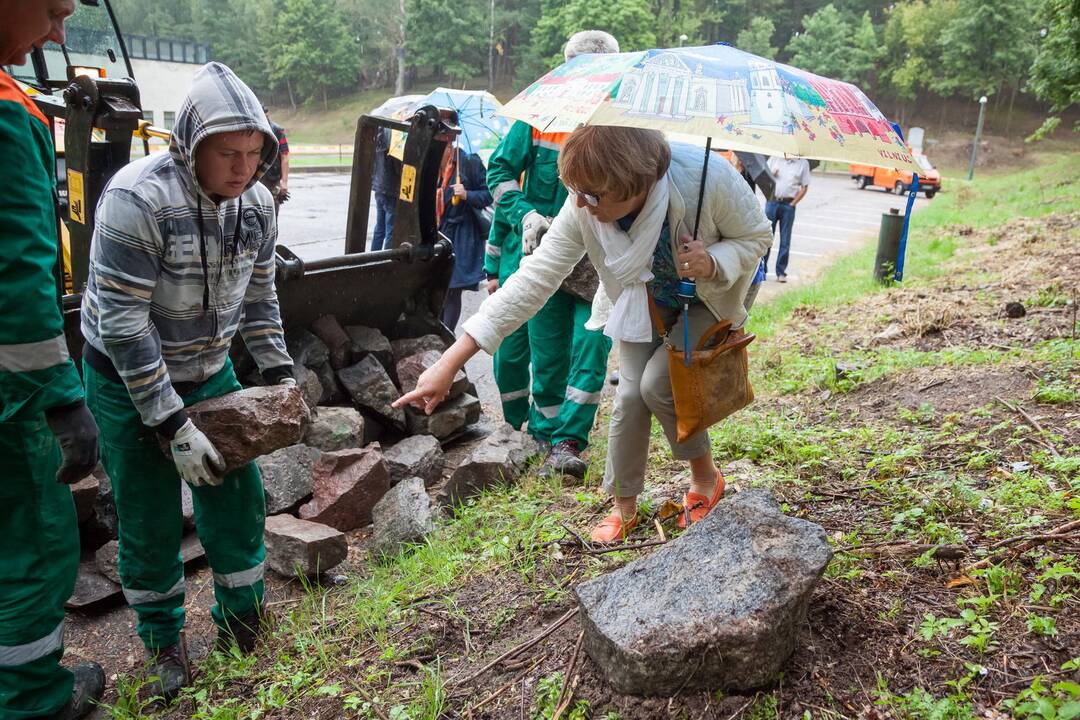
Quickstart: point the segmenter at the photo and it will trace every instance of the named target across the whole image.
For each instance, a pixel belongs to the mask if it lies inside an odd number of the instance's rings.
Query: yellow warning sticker
[[[408,164],[403,164],[402,168],[399,198],[408,202],[412,202],[415,194],[416,178],[416,167]]]
[[[70,219],[81,224],[86,224],[83,173],[68,168],[67,173],[69,212]]]

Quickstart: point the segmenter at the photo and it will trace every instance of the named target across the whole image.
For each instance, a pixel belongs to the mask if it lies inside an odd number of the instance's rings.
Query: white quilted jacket
[[[622,286],[606,268],[604,250],[571,193],[536,252],[524,258],[519,268],[495,294],[484,300],[476,314],[464,322],[463,329],[486,351],[493,354],[504,339],[533,316],[547,301],[586,253],[597,269],[604,292],[597,292],[587,328],[603,327],[614,300],[618,298]],[[734,327],[742,327],[747,317],[742,302],[760,260],[772,243],[771,228],[757,200],[744,179],[724,159],[713,156],[710,160],[698,237],[718,263],[715,278],[697,280],[697,294],[717,319],[730,319]],[[672,162],[668,172],[670,192],[668,217],[673,244],[684,234],[692,234],[705,149],[689,145],[672,143]]]

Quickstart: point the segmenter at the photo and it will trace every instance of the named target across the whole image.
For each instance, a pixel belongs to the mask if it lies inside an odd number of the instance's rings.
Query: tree
[[[283,0],[273,22],[273,33],[265,38],[270,71],[269,78],[276,87],[285,86],[294,109],[298,98],[310,98],[320,94],[326,108],[329,90],[352,85],[356,79],[357,65],[355,42],[348,33],[347,26],[332,0]]]
[[[1034,8],[1029,0],[956,0],[956,13],[941,35],[941,68],[944,82],[939,86],[943,92],[960,92],[974,98],[982,94],[991,95],[999,91],[1007,83],[1018,85],[1024,72],[1032,63],[1036,34],[1033,17]]]
[[[1080,7],[1072,0],[1045,0],[1038,19],[1045,32],[1030,70],[1029,87],[1036,96],[1050,104],[1050,115],[1040,128],[1031,136],[1032,140],[1042,139],[1060,124],[1060,114],[1073,105],[1080,104]],[[1080,119],[1074,125],[1074,132],[1080,132]]]
[[[531,35],[536,56],[548,69],[563,62],[562,52],[565,42],[572,34],[584,30],[603,30],[612,34],[618,41],[623,52],[655,47],[657,42],[653,28],[654,19],[646,0],[607,0],[600,2],[593,0],[569,0],[565,3],[554,0],[544,0],[541,5],[541,15]]]
[[[409,7],[406,46],[410,56],[409,66],[425,65],[443,69],[443,73],[453,78],[466,79],[480,74],[486,63],[488,41],[487,34],[484,30],[488,25],[487,2],[463,2],[459,0],[414,0]]]
[[[851,28],[839,11],[830,3],[803,20],[803,31],[792,38],[787,48],[791,56],[790,62],[797,67],[831,78],[851,81],[855,78],[850,77],[851,57]]]
[[[755,17],[750,22],[749,27],[739,33],[735,44],[740,50],[774,60],[779,49],[770,44],[776,28],[770,19],[763,17]]]

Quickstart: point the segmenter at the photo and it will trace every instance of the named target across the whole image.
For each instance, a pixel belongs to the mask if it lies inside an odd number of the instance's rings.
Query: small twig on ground
[[[1000,556],[999,552],[1013,545],[1017,546],[1010,549],[1014,552],[1023,553],[1038,545],[1065,539],[1073,539],[1075,531],[1080,530],[1080,520],[1075,520],[1064,524],[1052,529],[1048,532],[1040,535],[1020,536],[1000,541],[991,547],[991,555],[965,569],[965,572],[988,567]]]
[[[1012,411],[1018,414],[1039,434],[1044,434],[1045,430],[1037,420],[1036,420],[1018,403],[1014,406],[998,396],[995,396],[995,400],[1002,405]],[[1047,448],[1057,457],[1061,457],[1058,451],[1052,444],[1040,441],[1039,444]]]
[[[516,675],[509,681],[492,692],[481,701],[465,710],[462,714],[465,716],[470,716],[476,711],[503,694],[507,690],[519,682],[522,682],[524,688],[524,680],[527,675],[534,671],[544,658],[542,657],[536,659],[531,665],[522,672]]]
[[[573,696],[572,692],[567,693],[571,683],[571,678],[576,668],[577,663],[584,636],[584,630],[581,630],[565,672],[563,684],[556,702],[556,709],[552,716],[552,720],[558,720],[562,713],[569,706]]]
[[[532,638],[508,650],[465,679],[452,683],[456,685],[464,685],[476,679],[501,662],[514,656],[534,646],[579,613],[579,607],[574,607],[544,629]]]
[[[584,550],[587,550],[591,548],[591,544],[586,541],[575,531],[565,523],[560,523],[560,526],[565,530],[576,540],[579,547]]]
[[[920,388],[919,387],[919,392],[924,392],[935,387],[948,383],[950,381],[947,379],[940,379],[932,382]]]
[[[758,694],[754,694],[756,695],[751,696],[748,700],[729,717],[728,720],[734,720],[740,715],[758,698]]]
[[[357,685],[356,687],[357,691],[361,694],[368,703],[370,707],[381,720],[389,720],[389,717],[379,704],[375,702],[374,698],[361,686]]]
[[[858,556],[872,557],[877,556],[897,556],[902,557],[919,556],[929,552],[933,558],[941,560],[957,560],[966,557],[969,553],[969,549],[962,545],[942,545],[907,543],[901,544],[881,545],[877,547],[870,547],[838,548],[837,551]]]
[[[665,544],[667,540],[653,540],[637,543],[628,543],[608,547],[588,549],[582,551],[588,555],[597,555],[626,550],[638,550]]]
[[[653,518],[654,525],[658,533],[661,542],[667,542],[667,538],[662,526],[657,518]]]

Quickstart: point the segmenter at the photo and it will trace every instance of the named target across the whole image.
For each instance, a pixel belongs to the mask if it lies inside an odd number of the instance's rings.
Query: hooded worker
[[[529,434],[552,447],[541,468],[541,473],[583,479],[588,466],[580,456],[587,445],[606,375],[607,359],[613,341],[600,331],[585,328],[600,279],[587,258],[536,315],[503,342],[493,359],[494,374],[500,391],[504,417],[512,426],[520,428],[527,418]],[[519,120],[511,127],[489,160],[487,181],[497,207],[485,255],[485,269],[490,294],[518,270],[523,255],[531,254],[567,199],[567,191],[559,179],[557,161],[567,133],[544,133]],[[582,31],[570,37],[563,51],[567,61],[583,53],[619,53],[618,41],[603,31]]]
[[[97,427],[85,404],[78,372],[67,351],[55,272],[58,254],[55,196],[55,158],[49,121],[11,77],[0,69],[0,165],[5,179],[0,201],[0,447],[4,468],[0,491],[0,719],[43,717],[69,720],[85,716],[103,692],[105,677],[96,663],[84,663],[69,671],[58,663],[63,653],[64,605],[74,589],[79,559],[77,520],[71,493],[65,483],[77,482],[93,470],[97,462]],[[31,49],[50,42],[64,43],[64,22],[75,10],[74,0],[0,0],[0,65],[24,65]]]
[[[277,228],[272,193],[257,181],[276,158],[278,142],[256,96],[227,66],[212,62],[199,70],[177,117],[168,151],[133,161],[112,178],[99,203],[82,314],[86,399],[100,426],[103,461],[113,485],[119,522],[119,571],[125,596],[138,615],[137,629],[152,662],[153,693],[171,699],[191,678],[179,633],[184,623],[184,576],[179,550],[182,533],[181,480],[191,485],[196,526],[214,575],[216,605],[212,608],[220,648],[235,642],[243,652],[252,649],[259,627],[263,592],[265,508],[261,477],[253,462],[222,476],[223,460],[209,439],[187,416],[185,406],[240,389],[228,352],[238,331],[268,384],[295,384],[283,334],[274,283]],[[162,453],[159,438],[169,443],[171,458]]]

